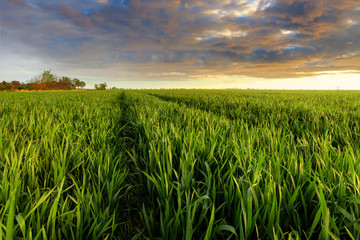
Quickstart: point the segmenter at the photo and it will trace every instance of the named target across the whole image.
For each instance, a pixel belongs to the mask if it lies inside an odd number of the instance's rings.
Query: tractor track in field
[[[226,117],[227,119],[232,121],[238,119],[232,116],[228,114],[224,114],[205,107],[200,106],[196,106],[192,104],[187,103],[183,101],[180,101],[171,97],[164,96],[156,94],[150,93],[144,93],[147,95],[155,97],[163,101],[168,102],[176,103],[179,105],[185,106],[186,107],[190,109],[194,109],[199,110],[217,115],[217,116]]]
[[[267,117],[259,120],[258,116],[265,113],[255,112],[255,113],[249,111],[249,115],[245,114],[244,116],[236,114],[236,110],[224,111],[221,109],[217,110],[207,107],[201,105],[197,105],[191,104],[183,100],[174,98],[170,96],[165,96],[154,93],[144,93],[147,95],[155,97],[163,101],[168,102],[176,103],[180,106],[184,106],[190,109],[194,109],[202,111],[213,114],[220,117],[224,117],[230,121],[243,121],[243,124],[247,124],[249,128],[263,127],[263,123],[267,121],[267,118],[275,118],[271,112],[265,114],[268,114]],[[295,110],[295,117],[289,117],[289,129],[287,129],[288,133],[293,136],[295,142],[300,139],[306,135],[301,129],[311,123],[312,113],[305,110]],[[337,148],[343,149],[345,144],[346,143],[340,143],[336,140],[332,145]],[[294,109],[286,108],[282,110],[288,115]],[[322,121],[326,121],[323,117]],[[324,131],[324,135],[326,135],[326,131]],[[251,108],[251,105],[247,107]],[[304,119],[308,118],[308,120]]]
[[[142,191],[143,185],[139,176],[140,173],[138,172],[133,159],[133,153],[136,152],[136,140],[138,133],[135,127],[131,126],[134,121],[135,114],[132,114],[130,109],[134,104],[127,99],[128,95],[123,91],[116,99],[113,104],[119,104],[121,108],[122,112],[121,116],[116,120],[119,126],[124,126],[118,134],[117,133],[118,137],[124,139],[124,145],[122,151],[126,153],[127,161],[127,168],[129,172],[128,181],[132,184],[132,189],[129,193],[132,195],[131,199],[133,199],[129,203],[127,215],[124,219],[129,219],[132,224],[129,239],[142,239],[143,234],[144,230],[144,225],[141,216],[141,212],[142,204],[146,201],[144,193]]]

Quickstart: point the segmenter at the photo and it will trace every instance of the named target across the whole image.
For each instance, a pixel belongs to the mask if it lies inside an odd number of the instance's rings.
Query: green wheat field
[[[0,94],[0,239],[234,239],[360,239],[360,91],[180,90],[115,90],[111,91],[15,92]]]

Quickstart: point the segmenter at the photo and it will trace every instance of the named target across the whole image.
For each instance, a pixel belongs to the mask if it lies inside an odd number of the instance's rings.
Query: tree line
[[[51,74],[51,70],[47,70],[31,79],[28,83],[21,83],[18,81],[5,82],[7,81],[0,82],[0,91],[5,91],[28,90],[64,90],[83,89],[87,84],[83,81],[78,80],[80,79],[74,78],[72,79],[69,77],[64,76],[60,77],[52,73]]]
[[[107,83],[103,82],[105,83],[95,84],[94,86],[96,91],[97,90],[106,90],[107,88]]]

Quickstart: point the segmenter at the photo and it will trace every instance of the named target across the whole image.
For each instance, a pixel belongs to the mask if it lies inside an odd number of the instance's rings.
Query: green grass
[[[117,120],[122,113],[120,107],[114,100],[118,93],[109,92],[105,93],[77,92],[44,92],[42,93],[6,93],[0,95],[0,179],[1,183],[0,192],[0,238],[12,239],[16,236],[26,239],[91,239],[120,238],[127,235],[128,219],[124,218],[129,207],[127,190],[131,187],[125,180],[127,176],[126,159],[122,151],[123,139],[117,137],[122,127]]]
[[[152,90],[128,91],[81,92],[5,93],[0,96],[0,238],[49,239],[166,239],[360,239],[360,234],[360,126],[360,94],[356,91],[265,91],[243,90]]]

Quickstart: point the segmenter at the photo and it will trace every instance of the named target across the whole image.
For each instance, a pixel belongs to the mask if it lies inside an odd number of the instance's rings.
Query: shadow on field
[[[122,152],[128,160],[126,166],[128,170],[127,183],[131,186],[131,190],[128,195],[126,211],[123,219],[126,223],[127,232],[128,234],[127,239],[142,239],[144,228],[140,213],[145,200],[144,196],[145,196],[141,179],[142,175],[134,164],[136,155],[135,153],[137,148],[138,133],[138,129],[135,125],[136,119],[136,114],[134,114],[134,108],[135,104],[125,92],[121,92],[114,103],[115,104],[120,106],[121,112],[118,119],[114,119],[117,121],[117,126],[121,126],[114,132],[116,138],[123,142],[122,148]]]

